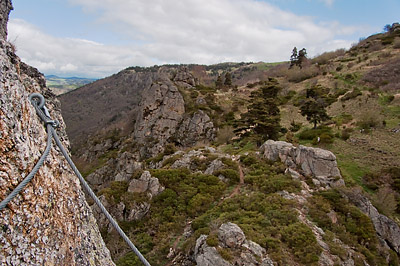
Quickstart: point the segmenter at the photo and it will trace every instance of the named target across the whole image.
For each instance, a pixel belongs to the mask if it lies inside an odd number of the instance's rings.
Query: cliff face
[[[101,237],[95,220],[82,192],[78,179],[74,176],[67,163],[56,149],[53,147],[43,166],[27,186],[0,214],[0,246],[0,265],[114,265]],[[44,86],[44,77],[37,70],[22,63],[14,53],[12,45],[5,41],[7,19],[3,16],[7,15],[12,7],[10,2],[1,0],[0,5],[1,9],[0,74],[0,198],[4,199],[29,173],[45,148],[47,135],[44,127],[27,98],[31,92],[40,92],[45,96],[51,116],[60,121],[61,127],[57,130],[65,146],[70,146],[65,133],[65,125],[60,113],[60,105],[53,94]]]
[[[0,35],[2,39],[6,39],[7,37],[7,24],[10,11],[13,10],[12,4],[10,0],[3,0],[1,1],[0,2]]]

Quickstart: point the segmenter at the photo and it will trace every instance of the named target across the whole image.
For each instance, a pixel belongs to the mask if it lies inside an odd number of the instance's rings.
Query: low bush
[[[324,134],[324,138],[329,138],[326,136],[330,136],[330,138],[334,138],[331,128],[327,127],[318,127],[320,128],[312,129],[305,129],[298,134],[297,133],[297,137],[301,140],[311,140],[311,141],[316,139]]]
[[[364,113],[363,113],[359,120],[358,119],[357,126],[361,129],[368,130],[372,128],[375,128],[381,125],[381,117],[375,112],[377,111],[369,111]]]
[[[350,128],[346,128],[342,130],[341,133],[341,139],[345,141],[349,139],[352,131],[354,131]]]
[[[293,251],[293,253],[298,259],[301,262],[308,265],[315,263],[319,261],[319,256],[322,250],[322,249],[318,244],[316,239],[313,233],[309,227],[302,223],[299,222],[291,224],[282,230],[282,238],[288,245]]]

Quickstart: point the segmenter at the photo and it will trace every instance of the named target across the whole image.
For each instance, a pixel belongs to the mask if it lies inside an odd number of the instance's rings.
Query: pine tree
[[[216,85],[215,83],[217,89],[221,89],[223,86],[223,81],[221,75],[218,75],[218,77],[216,81]]]
[[[230,72],[228,72],[225,74],[225,78],[224,85],[227,86],[232,86],[232,76]]]
[[[297,49],[295,46],[292,51],[292,54],[290,58],[290,65],[289,69],[296,65],[297,65],[298,55]]]
[[[305,118],[312,123],[313,123],[313,128],[316,129],[318,123],[320,123],[329,119],[329,117],[326,112],[325,106],[324,105],[324,101],[320,98],[316,99],[312,98],[308,98],[300,108],[301,112],[302,115],[307,117]]]
[[[301,70],[303,65],[303,64],[307,59],[307,53],[305,48],[304,48],[299,51],[297,60],[297,64],[300,68]]]
[[[281,128],[280,123],[280,111],[278,107],[277,96],[281,89],[276,79],[270,78],[261,88],[251,93],[251,103],[248,108],[248,112],[242,115],[240,120],[236,121],[235,126],[235,133],[242,137],[253,135],[257,135],[262,142],[268,139],[272,139],[274,140],[278,139]]]
[[[316,85],[306,90],[306,99],[300,107],[301,114],[306,117],[307,120],[313,123],[314,130],[318,124],[329,119],[330,118],[326,112],[326,108],[328,105],[325,99],[326,97],[325,89],[321,85]]]

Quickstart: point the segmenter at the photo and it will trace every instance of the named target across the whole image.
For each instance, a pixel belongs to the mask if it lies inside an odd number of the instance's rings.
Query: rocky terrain
[[[0,213],[0,265],[114,265],[109,252],[102,239],[96,221],[81,189],[79,182],[58,150],[53,147],[44,164],[29,184]],[[45,128],[28,99],[29,95],[34,92],[39,92],[45,96],[51,116],[62,124],[58,131],[64,145],[68,148],[69,142],[65,132],[65,126],[60,111],[60,103],[45,85],[44,76],[36,69],[23,63],[15,54],[15,47],[6,41],[8,15],[13,6],[9,0],[1,0],[0,5],[0,114],[0,182],[1,186],[0,195],[2,200],[27,176],[45,149],[47,136]]]
[[[328,52],[307,60],[302,68],[289,68],[289,63],[272,64],[258,63],[228,63],[210,66],[192,65],[169,65],[146,68],[132,67],[59,97],[75,161],[102,201],[153,265],[399,265],[400,173],[400,98],[397,73],[400,60],[400,32],[395,23],[388,32],[368,37],[348,50]],[[242,125],[258,119],[249,115],[252,108],[262,112],[263,108],[253,96],[274,88],[279,95],[268,102],[278,108],[278,126],[277,139],[269,140],[255,129],[262,121],[247,127],[247,133],[236,130]],[[92,206],[106,243],[117,265],[140,265],[139,261],[120,240],[96,207]],[[302,110],[306,103],[314,100],[321,104],[319,112],[326,111],[327,117],[314,123]]]

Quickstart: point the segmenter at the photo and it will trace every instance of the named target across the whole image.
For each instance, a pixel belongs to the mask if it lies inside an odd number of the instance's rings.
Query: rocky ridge
[[[0,265],[114,265],[109,252],[104,243],[99,232],[94,216],[86,201],[78,180],[58,150],[53,147],[43,166],[23,191],[1,211],[0,220],[2,227],[0,234]],[[12,6],[10,1],[1,0],[0,5],[2,13],[1,21],[0,58],[0,114],[2,118],[0,122],[0,181],[1,187],[0,196],[3,200],[28,174],[41,155],[45,147],[47,136],[45,128],[28,99],[29,93],[38,92],[43,94],[47,101],[51,116],[59,121],[61,126],[57,130],[64,145],[69,148],[69,142],[65,133],[65,125],[61,116],[59,103],[54,96],[44,85],[44,76],[35,69],[25,64],[15,55],[13,46],[5,40],[8,14]]]

